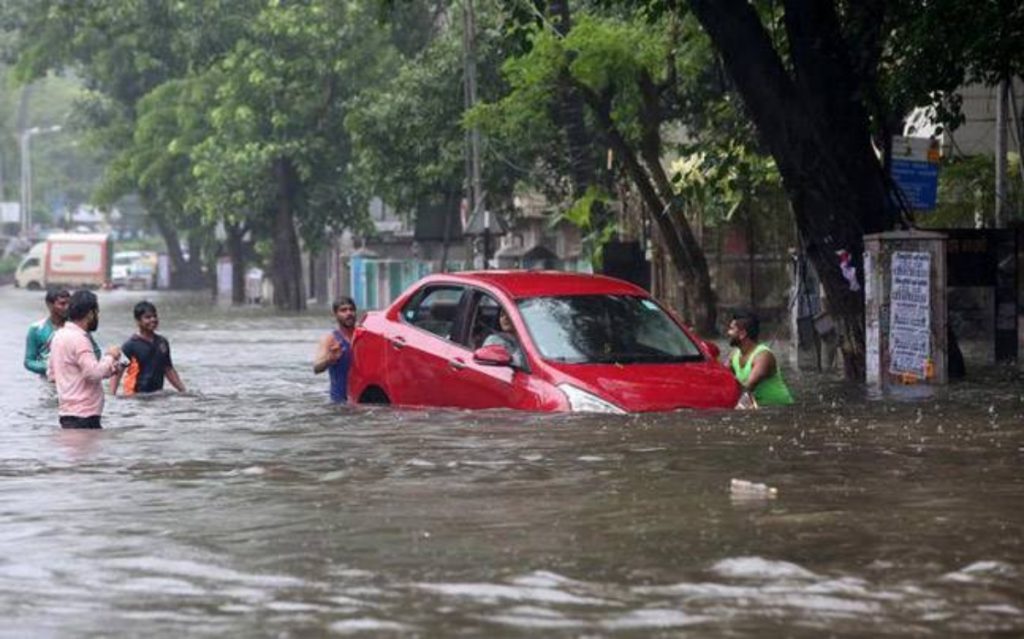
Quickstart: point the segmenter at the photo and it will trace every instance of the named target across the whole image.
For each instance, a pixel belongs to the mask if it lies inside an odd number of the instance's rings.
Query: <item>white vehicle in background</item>
[[[15,275],[15,286],[33,290],[61,286],[72,288],[78,286],[97,288],[107,285],[110,281],[111,269],[110,255],[112,244],[109,236],[104,234],[59,233],[48,236],[46,240],[33,246],[17,268]]]
[[[122,251],[114,253],[111,271],[111,284],[115,287],[126,287],[131,270],[131,266],[135,259],[139,257],[139,251]]]
[[[111,282],[113,287],[136,288],[149,289],[154,287],[156,271],[156,253],[151,251],[121,251],[114,254],[111,272]]]

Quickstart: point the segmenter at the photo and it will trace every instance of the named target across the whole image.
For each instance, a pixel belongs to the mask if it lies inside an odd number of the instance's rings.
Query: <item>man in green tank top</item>
[[[774,355],[766,344],[758,343],[759,331],[759,318],[753,313],[740,312],[734,315],[728,326],[727,333],[730,345],[734,347],[730,355],[730,366],[735,376],[745,391],[752,395],[758,406],[783,405],[793,404],[793,398],[784,381]]]

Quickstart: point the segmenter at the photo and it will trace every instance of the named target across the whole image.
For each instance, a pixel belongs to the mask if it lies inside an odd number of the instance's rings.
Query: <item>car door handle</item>
[[[390,339],[390,341],[394,349],[399,350],[405,347],[406,343],[405,337],[397,336]]]
[[[457,358],[449,360],[449,367],[454,370],[458,371],[463,370],[466,366],[465,362]]]

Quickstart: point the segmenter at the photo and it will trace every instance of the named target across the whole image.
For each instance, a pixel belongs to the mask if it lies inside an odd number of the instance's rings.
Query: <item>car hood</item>
[[[698,362],[674,364],[565,364],[546,362],[549,366],[569,378],[564,380],[613,403],[629,412],[667,411],[682,408],[734,408],[740,394],[739,386],[730,371],[716,362]]]

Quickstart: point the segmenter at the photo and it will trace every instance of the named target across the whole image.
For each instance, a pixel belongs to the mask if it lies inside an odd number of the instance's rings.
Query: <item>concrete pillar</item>
[[[882,388],[894,385],[918,383],[940,385],[948,383],[947,361],[946,236],[940,233],[917,231],[895,231],[865,236],[864,274],[865,280],[866,377],[869,385]]]

